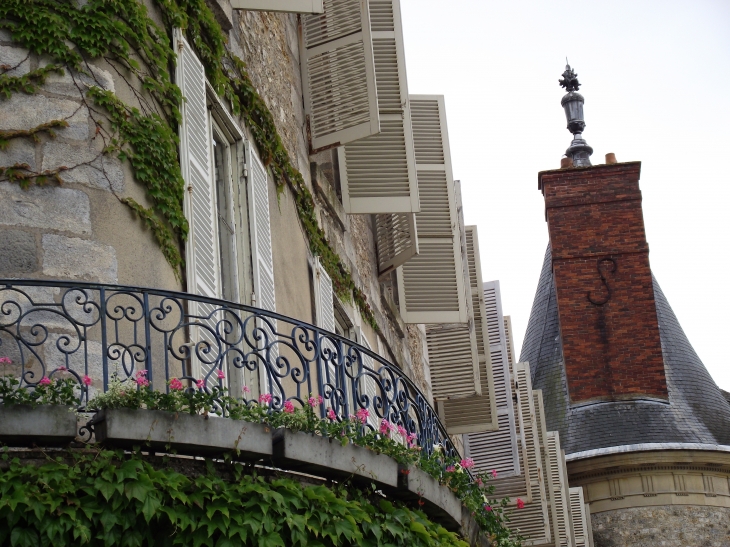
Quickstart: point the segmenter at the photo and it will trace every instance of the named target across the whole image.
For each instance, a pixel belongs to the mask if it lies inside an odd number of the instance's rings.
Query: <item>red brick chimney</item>
[[[649,398],[667,399],[668,395],[643,217],[639,185],[640,161],[546,171],[539,173],[539,187],[544,195],[551,250],[566,373],[571,403]]]

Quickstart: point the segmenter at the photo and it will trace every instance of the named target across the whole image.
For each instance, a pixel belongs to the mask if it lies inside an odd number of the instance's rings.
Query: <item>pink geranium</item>
[[[411,433],[410,435],[409,433],[406,439],[408,443],[408,445],[411,449],[415,444],[417,439],[417,435],[415,433]]]
[[[337,415],[336,414],[332,408],[329,408],[327,412],[327,418],[330,420],[334,421],[337,419]]]
[[[310,407],[314,408],[319,405],[323,402],[323,399],[321,395],[316,396],[318,397],[313,397],[313,396],[308,399],[308,403]]]
[[[469,458],[466,458],[461,460],[460,465],[465,469],[469,469],[473,467],[474,463],[473,459]]]
[[[198,379],[196,382],[196,387],[199,389],[203,389],[205,386],[205,381],[202,379]]]
[[[223,370],[222,369],[218,369],[217,371],[217,375],[218,379],[225,379],[225,374]]]
[[[490,505],[486,504],[484,506],[485,511],[490,512],[492,511],[492,509]]]
[[[401,425],[397,426],[397,428],[398,433],[402,436],[405,437],[407,436],[407,432],[405,428],[402,426]]]
[[[0,357],[0,364],[11,364],[12,362],[10,358],[6,357]]]
[[[295,408],[293,403],[289,400],[284,403],[284,412],[290,414],[295,412]]]
[[[358,418],[362,424],[365,424],[370,415],[369,410],[364,408],[360,408],[356,413],[357,420]]]
[[[389,436],[391,432],[395,430],[395,426],[385,419],[382,419],[379,430],[380,433],[385,436]]]
[[[40,385],[49,385],[51,384],[51,380],[49,378],[44,376],[39,382]]]
[[[242,392],[247,394],[251,393],[251,391],[249,387],[245,385],[242,388]]]
[[[265,393],[259,396],[259,403],[265,404],[269,404],[272,400],[272,395],[269,393]]]
[[[477,477],[475,480],[475,482],[478,486],[482,486],[483,484],[483,480],[481,478]]]
[[[455,466],[451,465],[447,467],[446,468],[445,472],[451,473],[455,472]]]
[[[518,509],[520,509],[524,508],[525,504],[523,500],[520,498],[519,497],[516,501],[516,505]]]
[[[84,375],[82,378],[82,383],[86,386],[91,386],[92,384],[92,380],[88,375]]]
[[[57,370],[61,372],[67,371],[68,370],[67,367],[63,366],[59,366]]]
[[[497,471],[495,470],[497,469],[493,469],[491,472],[492,477],[496,479],[498,475]]]
[[[182,390],[184,387],[181,381],[177,378],[173,378],[170,382],[169,385],[170,389],[177,391]]]

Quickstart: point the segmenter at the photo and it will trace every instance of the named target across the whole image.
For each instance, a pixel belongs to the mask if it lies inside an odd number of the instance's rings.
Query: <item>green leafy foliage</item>
[[[31,94],[36,92],[40,85],[44,84],[48,74],[53,73],[64,75],[64,70],[60,65],[50,64],[31,71],[21,76],[12,76],[5,73],[0,74],[0,95],[6,99],[11,97],[13,93],[20,92]],[[8,70],[14,67],[4,65],[0,65],[0,69]]]
[[[0,400],[3,405],[28,405],[32,406],[47,405],[61,405],[76,408],[80,402],[77,393],[79,386],[75,379],[70,378],[54,379],[44,378],[34,387],[30,389],[25,386],[21,387],[19,379],[11,376],[2,376],[0,380]]]
[[[29,465],[3,452],[0,477],[0,544],[21,547],[89,545],[224,547],[231,546],[363,546],[464,547],[468,545],[456,535],[429,521],[423,513],[347,485],[329,486],[306,486],[292,479],[259,476],[251,469],[238,464],[224,466],[207,465],[208,472],[189,477],[165,466],[159,468],[137,454],[128,455],[107,451],[71,452],[67,459],[50,457],[41,465]]]

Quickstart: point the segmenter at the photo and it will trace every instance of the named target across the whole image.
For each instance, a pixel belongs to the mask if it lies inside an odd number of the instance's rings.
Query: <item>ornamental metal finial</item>
[[[579,167],[591,166],[590,160],[593,150],[582,137],[582,131],[586,128],[583,113],[584,97],[577,92],[580,85],[576,74],[569,64],[566,64],[566,70],[562,73],[563,78],[558,83],[565,88],[568,93],[562,98],[561,103],[564,108],[568,124],[567,128],[574,136],[573,140],[570,146],[566,151],[566,156],[572,159],[574,166]]]
[[[563,78],[559,80],[559,84],[566,89],[567,92],[579,91],[578,90],[581,85],[576,77],[578,76],[570,66],[566,57],[566,70],[562,73]]]

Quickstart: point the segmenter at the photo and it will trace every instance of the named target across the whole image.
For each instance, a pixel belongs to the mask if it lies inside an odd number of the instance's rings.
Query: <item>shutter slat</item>
[[[409,100],[405,67],[405,57],[399,0],[369,0],[369,6],[380,129],[379,133],[350,143],[338,150],[340,167],[343,205],[346,212],[356,214],[411,213],[420,211]]]
[[[589,513],[586,509],[582,487],[574,487],[569,489],[571,513],[574,537],[576,547],[589,547],[588,530],[588,523]]]
[[[341,145],[376,134],[380,131],[376,89],[373,47],[368,11],[368,2],[364,0],[324,0],[323,13],[319,15],[307,15],[302,18],[302,75],[305,109],[305,113],[308,119],[312,150]]]
[[[429,123],[436,123],[439,135],[440,154],[444,159],[441,165],[428,165],[429,169],[422,170],[417,160],[416,165],[422,211],[416,214],[419,253],[398,269],[398,280],[401,314],[406,323],[463,323],[467,321],[466,298],[466,289],[461,266],[461,247],[459,236],[454,184],[452,173],[443,96],[412,95],[410,99],[411,105],[436,117]],[[414,128],[418,126],[419,119],[413,118]]]
[[[419,252],[415,214],[411,213],[401,214],[381,214],[376,216],[376,242],[378,257],[378,273],[382,275],[402,265]]]

